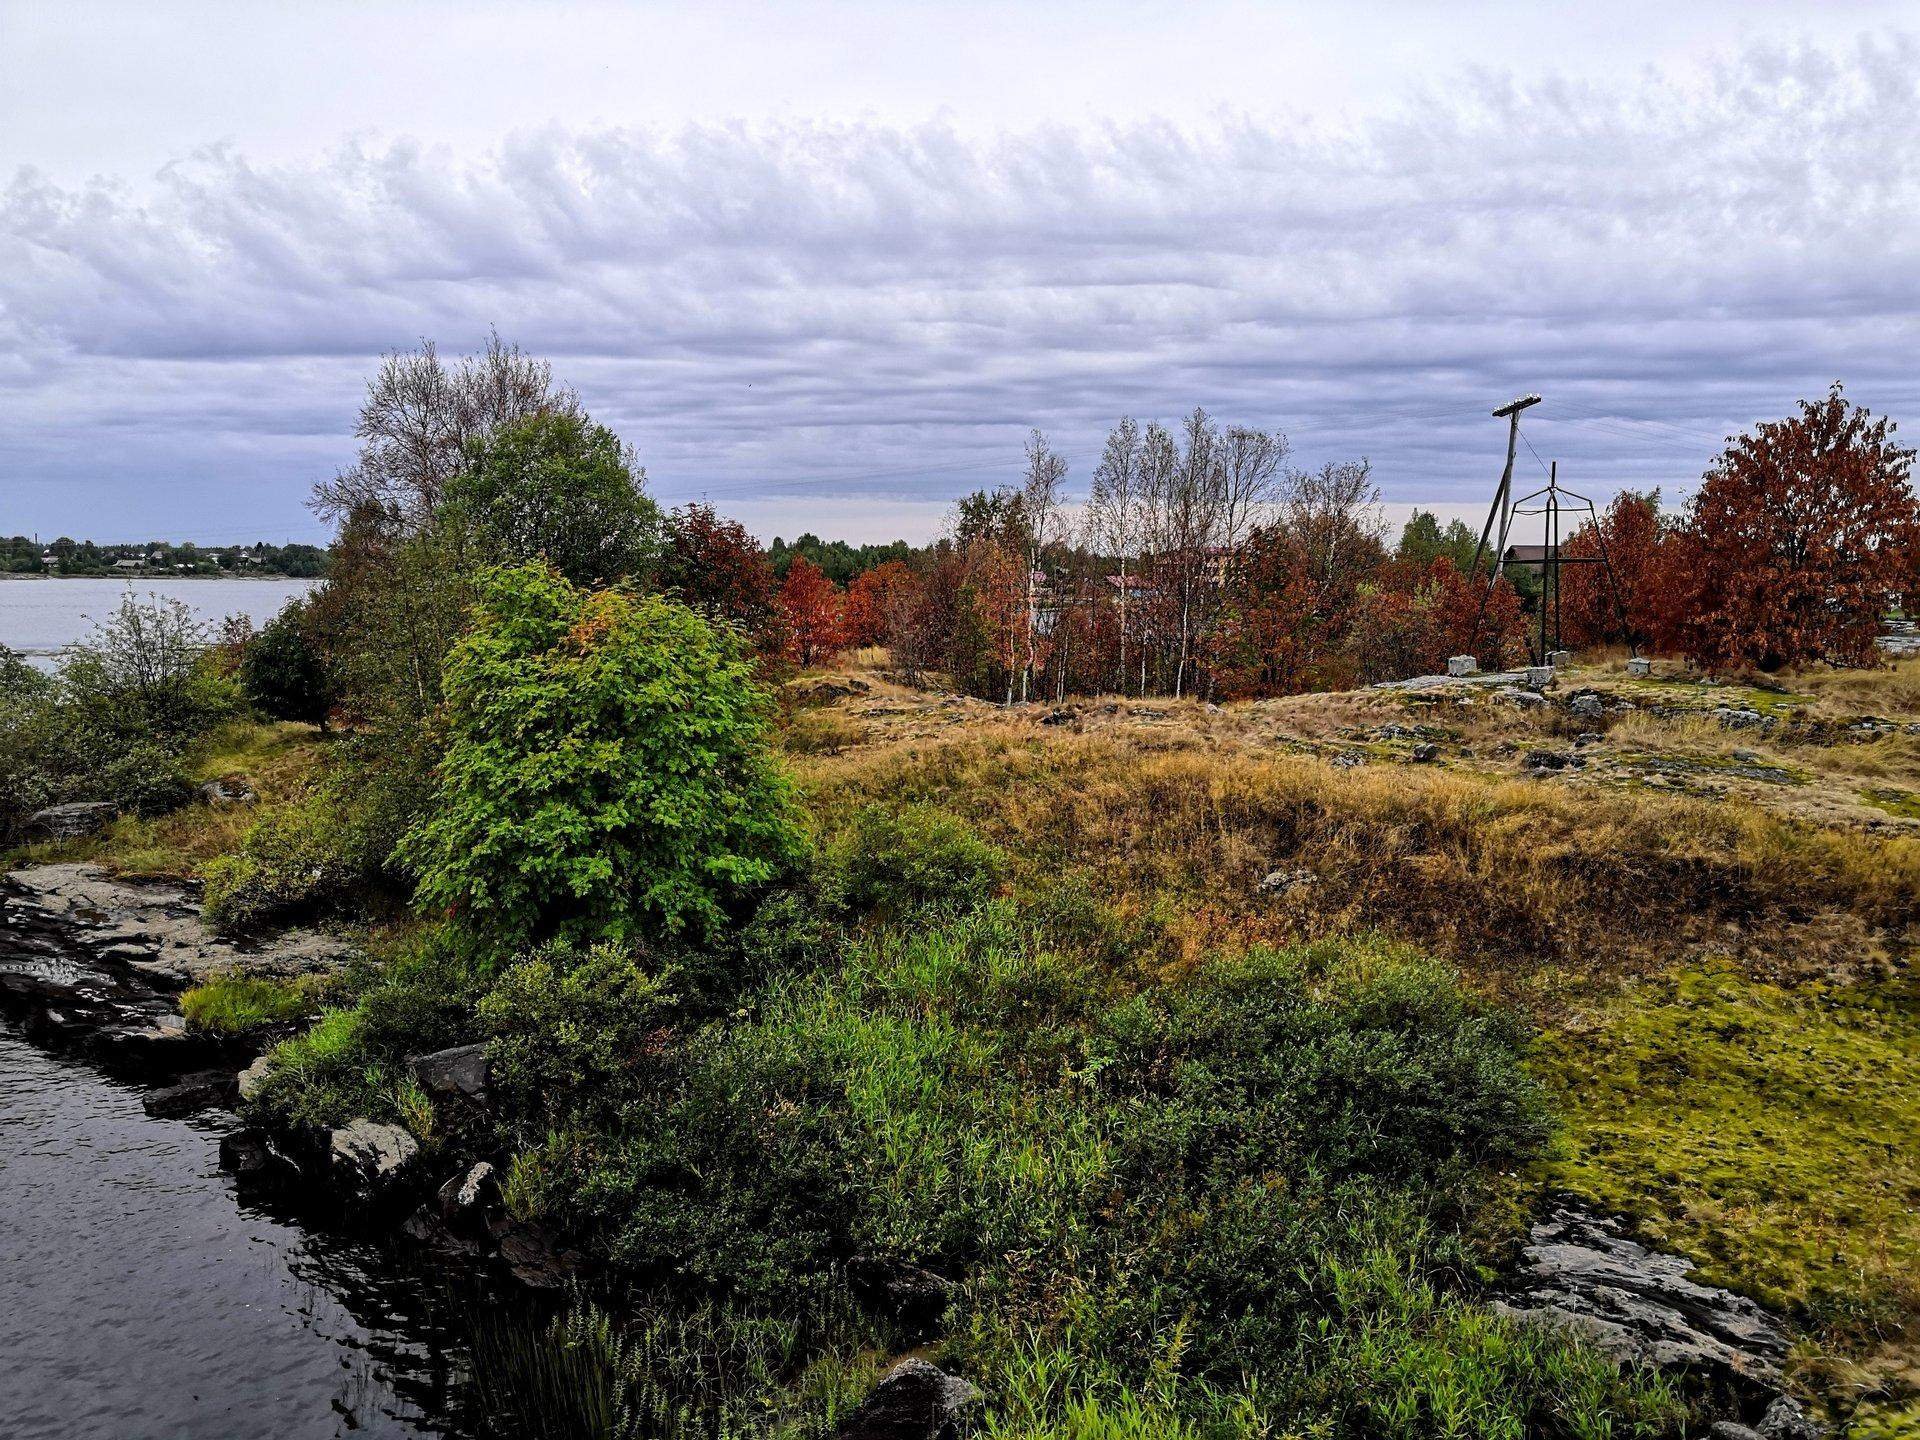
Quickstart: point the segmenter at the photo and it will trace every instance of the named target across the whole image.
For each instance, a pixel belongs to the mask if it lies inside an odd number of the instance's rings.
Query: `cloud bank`
[[[1122,412],[1169,419],[1198,403],[1229,419],[1287,429],[1303,461],[1369,454],[1391,500],[1473,506],[1496,474],[1504,435],[1485,412],[1518,391],[1542,391],[1533,445],[1598,497],[1624,485],[1685,486],[1727,433],[1842,378],[1858,400],[1899,417],[1918,408],[1920,44],[1893,36],[1836,48],[1758,48],[1684,81],[1649,73],[1616,87],[1474,75],[1359,124],[1224,115],[1203,129],[1153,122],[1044,128],[980,139],[944,125],[805,123],[521,131],[484,154],[368,140],[298,164],[258,164],[231,147],[198,151],[148,180],[65,185],[23,168],[0,196],[0,527],[111,536],[193,532],[215,540],[314,533],[298,506],[310,482],[347,458],[359,385],[379,352],[432,336],[448,349],[473,348],[488,328],[553,360],[595,413],[637,444],[663,500],[705,495],[765,531],[926,535],[954,493],[1015,475],[1025,428],[1048,429],[1085,480],[1105,427]]]

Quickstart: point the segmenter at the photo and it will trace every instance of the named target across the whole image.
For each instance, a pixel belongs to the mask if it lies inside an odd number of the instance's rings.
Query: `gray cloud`
[[[1152,122],[1043,128],[985,139],[932,125],[761,123],[666,130],[530,130],[481,155],[402,142],[354,144],[305,163],[257,164],[230,147],[199,151],[143,183],[64,184],[22,169],[0,199],[0,470],[11,480],[2,527],[111,533],[310,533],[297,505],[308,484],[347,456],[357,389],[375,354],[429,336],[465,349],[488,327],[553,360],[598,414],[637,443],[665,500],[705,493],[766,529],[926,533],[951,494],[1013,473],[1026,426],[1049,428],[1085,477],[1105,424],[1122,411],[1169,418],[1192,405],[1289,431],[1303,460],[1369,453],[1391,500],[1469,503],[1488,485],[1502,438],[1485,411],[1522,388],[1545,392],[1533,443],[1601,496],[1622,484],[1681,486],[1697,476],[1722,436],[1842,377],[1859,400],[1900,416],[1920,397],[1910,358],[1920,334],[1920,194],[1912,117],[1920,107],[1920,45],[1898,36],[1835,48],[1755,48],[1686,83],[1650,74],[1615,87],[1483,75],[1408,99],[1388,117],[1342,126],[1225,116],[1203,129]]]

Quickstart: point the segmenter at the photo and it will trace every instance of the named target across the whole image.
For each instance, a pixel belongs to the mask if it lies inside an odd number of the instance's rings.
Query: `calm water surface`
[[[90,632],[95,622],[109,618],[130,588],[143,603],[153,596],[182,600],[203,620],[214,623],[233,615],[247,615],[257,626],[277,613],[289,599],[305,594],[319,581],[286,579],[48,578],[0,579],[0,644],[43,663]]]
[[[141,1110],[140,1092],[43,1052],[0,1027],[0,1414],[8,1440],[227,1440],[470,1435],[456,1416],[466,1409],[446,1302],[363,1244],[304,1230],[243,1198],[217,1164],[219,1125],[210,1120],[155,1120]]]

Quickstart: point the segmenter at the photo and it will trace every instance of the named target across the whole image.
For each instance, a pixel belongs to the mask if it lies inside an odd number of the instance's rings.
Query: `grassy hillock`
[[[1798,1384],[1869,1435],[1899,1432],[1918,1326],[1920,1002],[1909,971],[1920,913],[1920,824],[1857,801],[1863,789],[1916,787],[1917,666],[1871,676],[1788,676],[1784,691],[1576,674],[1615,707],[1597,719],[1377,691],[1231,706],[1102,700],[1015,712],[895,684],[876,671],[798,684],[778,728],[805,850],[720,932],[599,945],[552,937],[497,955],[439,915],[374,925],[374,961],[321,993],[270,995],[251,982],[187,998],[204,1025],[280,1023],[322,1007],[313,1029],[281,1047],[254,1117],[293,1130],[367,1115],[408,1125],[440,1168],[479,1154],[499,1160],[509,1212],[585,1254],[594,1280],[579,1305],[539,1336],[477,1336],[494,1404],[551,1433],[602,1433],[588,1417],[626,1414],[636,1433],[828,1434],[887,1358],[919,1346],[985,1389],[984,1434],[1039,1440],[1150,1436],[1647,1436],[1697,1433],[1703,1422],[1664,1381],[1615,1371],[1576,1339],[1517,1328],[1485,1307],[1488,1281],[1541,1193],[1574,1191],[1793,1320]],[[343,799],[341,743],[283,727],[226,730],[193,763],[250,777],[264,799],[247,821],[204,808],[122,825],[76,852],[131,869],[307,875]],[[498,1094],[484,1117],[436,1105],[408,1075],[407,1054],[486,1040]],[[903,1275],[936,1297],[908,1314],[885,1297]],[[1767,727],[1729,731],[1715,706],[1767,715]],[[1539,750],[1580,754],[1583,763],[1541,773]]]

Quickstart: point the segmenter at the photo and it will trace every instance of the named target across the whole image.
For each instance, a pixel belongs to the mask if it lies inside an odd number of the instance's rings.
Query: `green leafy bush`
[[[634,1092],[627,1073],[660,1043],[655,1033],[672,1017],[677,1002],[670,971],[649,973],[634,954],[606,943],[580,951],[552,943],[507,967],[478,1005],[480,1019],[490,1036],[489,1053],[496,1084],[521,1123],[543,1134],[546,1126],[585,1103],[614,1108]]]
[[[270,718],[324,725],[338,697],[333,670],[312,628],[309,601],[296,598],[245,644],[241,657],[240,680],[247,697],[256,710]]]
[[[897,916],[921,909],[966,910],[988,898],[1007,871],[1006,859],[998,848],[978,838],[964,821],[933,806],[915,805],[898,809],[876,806],[864,808],[826,848],[830,890],[852,911]]]
[[[503,957],[552,937],[582,944],[710,935],[725,927],[731,908],[774,879],[801,853],[800,833],[788,787],[766,744],[769,701],[736,641],[675,602],[622,589],[584,593],[545,565],[528,565],[483,575],[471,632],[451,651],[445,671],[448,740],[433,810],[402,840],[401,855],[419,876],[419,902],[456,918],[493,954]]]
[[[234,713],[238,693],[203,648],[209,632],[179,601],[140,603],[129,591],[114,614],[71,651],[54,677],[43,676],[11,654],[0,655],[0,839],[10,836],[33,810],[75,800],[110,800],[131,813],[152,816],[180,805],[192,794],[183,758],[214,726]]]
[[[236,712],[240,700],[236,687],[207,653],[212,631],[181,601],[154,597],[143,605],[129,588],[115,612],[69,652],[59,672],[60,691],[83,725],[126,742],[144,740],[175,752]]]

